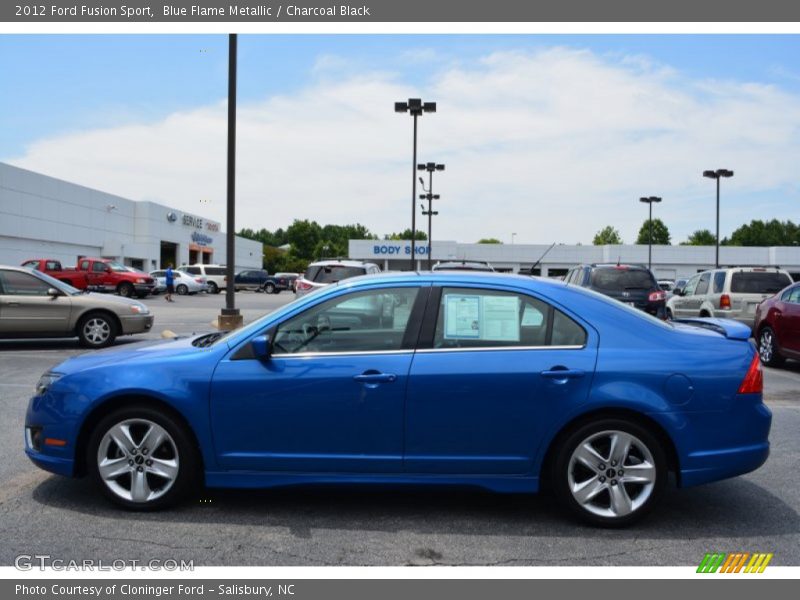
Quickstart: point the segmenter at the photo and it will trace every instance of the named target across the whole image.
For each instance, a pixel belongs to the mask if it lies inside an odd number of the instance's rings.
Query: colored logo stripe
[[[730,554],[720,553],[706,553],[696,572],[701,573],[738,573],[742,571],[745,573],[763,573],[773,556],[773,553],[757,553],[738,552]]]

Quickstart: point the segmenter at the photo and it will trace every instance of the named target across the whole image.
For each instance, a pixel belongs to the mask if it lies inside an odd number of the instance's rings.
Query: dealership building
[[[146,271],[163,268],[169,263],[175,265],[199,263],[226,264],[226,236],[219,223],[201,215],[185,212],[154,202],[132,200],[5,164],[0,162],[0,264],[17,265],[30,258],[56,258],[66,266],[75,265],[79,257],[88,256],[109,258],[129,266]],[[261,268],[263,251],[261,243],[235,236],[235,269]]]
[[[429,252],[433,264],[439,261],[484,261],[490,263],[496,271],[529,273],[534,266],[533,274],[549,277],[562,277],[569,268],[578,264],[611,263],[648,264],[648,245],[615,245],[593,246],[557,244],[552,247],[548,244],[473,244],[434,240],[429,246],[427,241],[417,242],[415,250],[417,269],[426,269]],[[653,245],[652,250],[652,269],[657,279],[672,279],[685,278],[715,266],[715,246]],[[778,266],[788,271],[795,280],[800,280],[800,247],[757,247],[721,246],[720,251],[720,266]],[[411,252],[410,241],[370,240],[349,240],[349,258],[377,263],[384,270],[409,270]]]

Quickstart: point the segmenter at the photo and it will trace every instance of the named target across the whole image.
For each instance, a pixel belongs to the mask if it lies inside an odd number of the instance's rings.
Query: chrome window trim
[[[420,349],[416,351],[417,353],[460,352],[493,351],[509,351],[532,350],[574,350],[586,348],[586,345],[543,345],[539,346],[500,346],[465,348],[442,348]]]
[[[399,350],[364,351],[319,352],[284,353],[280,354],[271,354],[269,359],[292,358],[327,357],[344,356],[384,355],[414,354],[414,350],[409,349],[403,349]]]

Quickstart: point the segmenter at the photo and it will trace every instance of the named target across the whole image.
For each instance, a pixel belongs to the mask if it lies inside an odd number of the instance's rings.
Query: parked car
[[[310,264],[303,275],[297,279],[295,291],[299,297],[334,283],[350,278],[363,275],[380,273],[380,269],[376,264],[349,260],[324,260]]]
[[[586,264],[571,268],[564,277],[566,283],[588,288],[620,301],[661,319],[666,319],[666,292],[661,289],[651,271],[646,267],[640,265],[622,264]]]
[[[666,292],[670,292],[674,289],[675,285],[675,281],[670,279],[661,279],[657,281],[660,288]]]
[[[629,525],[650,511],[664,491],[672,471],[679,486],[688,487],[736,476],[757,469],[768,458],[771,412],[762,401],[762,371],[747,328],[729,319],[665,322],[590,290],[544,279],[510,275],[442,272],[393,274],[353,279],[306,296],[236,330],[183,337],[96,355],[77,356],[47,371],[37,386],[25,418],[25,452],[42,469],[68,476],[88,475],[107,498],[123,508],[142,510],[164,508],[205,486],[255,488],[299,484],[354,484],[471,485],[501,492],[536,492],[546,478],[566,508],[591,523],[610,526]]]
[[[494,272],[493,267],[488,262],[480,261],[469,261],[464,260],[460,261],[441,261],[432,266],[432,271],[469,271],[490,272]]]
[[[197,263],[193,265],[183,265],[178,268],[186,272],[191,275],[203,277],[206,279],[209,293],[216,294],[227,288],[227,269],[224,265],[210,264],[201,264]]]
[[[173,269],[173,279],[175,292],[180,295],[195,294],[202,292],[208,291],[207,283],[204,277],[193,275],[180,269]],[[158,285],[166,289],[166,270],[157,270],[149,273],[158,283]]]
[[[241,290],[261,291],[265,283],[270,277],[268,271],[261,269],[239,271],[235,276],[234,281],[234,290],[237,292]]]
[[[792,283],[791,277],[787,272],[775,267],[736,267],[704,271],[690,278],[683,290],[668,300],[667,309],[669,317],[678,319],[688,317],[721,317],[734,319],[752,328],[754,324],[755,312],[759,303]]]
[[[149,275],[108,259],[84,257],[78,260],[75,269],[63,267],[60,261],[53,259],[32,259],[24,262],[22,266],[43,272],[78,289],[85,289],[101,292],[114,292],[125,297],[135,296],[143,298],[150,294],[155,287],[155,282]]]
[[[800,283],[795,283],[773,296],[765,300],[758,305],[755,312],[754,336],[757,341],[761,361],[768,366],[779,366],[787,359],[800,360]]]
[[[129,299],[81,291],[39,271],[20,267],[0,266],[0,338],[62,338],[77,337],[82,345],[91,348],[100,348],[110,345],[117,336],[141,333],[151,330],[153,317],[145,304]]]

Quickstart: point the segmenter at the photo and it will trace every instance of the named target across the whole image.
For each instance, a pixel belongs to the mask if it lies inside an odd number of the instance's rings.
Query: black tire
[[[185,284],[180,284],[176,287],[176,291],[178,295],[187,295],[189,291],[187,285]]]
[[[771,367],[779,367],[785,362],[785,358],[780,354],[780,350],[776,339],[774,330],[768,326],[764,326],[758,334],[757,343],[760,361],[765,365]]]
[[[92,312],[84,316],[80,319],[76,328],[76,333],[82,346],[95,349],[106,347],[112,344],[118,334],[117,325],[115,319],[108,314],[100,312]]]
[[[119,295],[124,297],[128,297],[128,298],[133,296],[135,292],[134,286],[128,282],[123,282],[118,285],[116,290]]]
[[[144,293],[138,293],[136,294],[137,298],[142,299],[146,298],[149,294],[146,292],[142,292]]]
[[[184,499],[188,493],[196,489],[201,480],[200,466],[201,462],[197,448],[185,426],[171,415],[146,405],[138,405],[134,404],[117,410],[106,416],[96,425],[91,433],[86,449],[86,463],[89,476],[109,501],[118,506],[133,511],[150,511],[162,509],[174,505]],[[163,494],[149,501],[138,502],[120,496],[103,480],[98,467],[98,451],[106,433],[115,426],[126,421],[148,421],[156,424],[165,430],[171,438],[167,443],[176,456],[178,467],[176,476]],[[160,478],[145,474],[149,489],[158,493],[156,482],[164,482]],[[153,450],[152,457],[165,448],[163,444]],[[125,474],[121,478],[122,488],[125,484]],[[139,451],[140,458],[144,460],[144,454]],[[127,483],[132,487],[130,476]],[[131,469],[138,468],[135,462]],[[132,426],[129,431],[135,432]]]
[[[664,493],[668,478],[666,452],[658,438],[647,429],[636,423],[624,419],[608,418],[579,426],[562,438],[555,452],[550,475],[554,491],[559,500],[573,512],[579,519],[596,526],[613,528],[631,525],[648,514]],[[584,476],[574,471],[586,471],[586,480],[593,479],[590,470],[578,459],[572,466],[573,452],[597,436],[596,444],[602,443],[604,436],[612,432],[628,434],[636,440],[622,462],[628,464],[613,465],[620,480],[612,479],[612,463],[607,459],[608,464],[601,463],[591,469],[598,470],[596,487],[603,489],[582,505],[572,493],[570,478],[577,484],[584,482]],[[630,471],[651,463],[655,470],[653,481],[647,484],[633,483],[623,483],[620,474],[626,466]],[[620,493],[631,501],[631,511],[621,516],[602,514],[606,500],[609,505],[607,511],[612,511],[612,486],[616,494]],[[640,444],[646,448],[645,452],[640,451]],[[646,455],[647,451],[652,459],[652,464]],[[604,452],[598,451],[601,458]]]
[[[272,294],[276,293],[276,289],[274,283],[268,282],[264,285],[264,289],[265,293]]]
[[[208,293],[216,294],[220,293],[220,292],[219,288],[215,282],[211,281],[207,282],[208,288]]]

